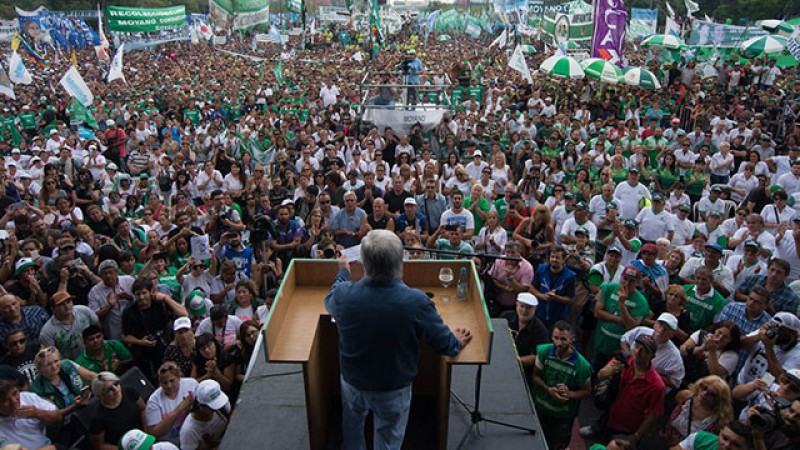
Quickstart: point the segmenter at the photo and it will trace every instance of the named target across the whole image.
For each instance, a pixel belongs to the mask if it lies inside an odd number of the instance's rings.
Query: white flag
[[[709,16],[707,15],[709,14],[704,14],[704,20],[708,22],[713,22],[713,19]]]
[[[357,52],[351,56],[351,59],[359,62],[363,61],[363,56],[361,52],[362,51],[359,51]]]
[[[13,90],[13,86],[5,71],[0,64],[0,93],[9,97],[15,100],[16,98],[15,94]]]
[[[70,66],[70,68],[64,75],[60,81],[60,83],[69,94],[85,106],[88,106],[92,104],[94,99],[93,95],[80,74],[74,66]]]
[[[507,42],[507,31],[504,29],[498,37],[494,39],[490,45],[489,46],[490,48],[495,45],[499,45],[499,48],[503,48]]]
[[[11,55],[9,63],[9,77],[12,82],[16,84],[23,84],[28,85],[32,83],[32,79],[31,75],[27,69],[18,53],[15,50]]]
[[[669,18],[674,20],[675,16],[675,13],[669,2],[666,2],[666,7],[668,14],[668,16]]]
[[[681,32],[681,28],[674,20],[670,18],[666,18],[664,35],[672,35],[676,37],[680,37]]]
[[[533,82],[531,74],[523,53],[522,48],[518,43],[508,63],[509,67],[521,73],[526,80],[530,83]]]
[[[116,53],[111,63],[107,79],[109,83],[114,80],[121,79],[127,85],[123,72],[123,62],[124,42],[119,48]]]
[[[687,15],[691,16],[692,15],[700,10],[698,3],[695,2],[691,0],[684,0],[687,12]]]

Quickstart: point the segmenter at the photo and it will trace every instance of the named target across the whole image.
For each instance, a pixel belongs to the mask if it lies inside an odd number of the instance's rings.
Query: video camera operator
[[[413,105],[417,104],[417,88],[412,86],[419,85],[420,82],[419,73],[424,69],[420,59],[416,55],[416,51],[413,49],[409,49],[405,58],[401,61],[400,66],[403,76],[404,84],[409,85],[407,89],[407,105]]]
[[[787,450],[800,448],[800,398],[790,403],[785,402],[776,410],[766,412],[758,407],[750,408],[745,423],[749,424],[753,432],[754,450]]]

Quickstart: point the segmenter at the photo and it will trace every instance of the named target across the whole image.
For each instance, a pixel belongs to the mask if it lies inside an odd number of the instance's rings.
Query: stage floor
[[[448,441],[447,449],[456,449],[462,438],[469,433],[462,448],[476,450],[547,449],[516,357],[506,323],[503,319],[494,319],[492,323],[495,330],[491,363],[484,367],[481,395],[481,413],[488,418],[532,428],[538,431],[533,434],[485,422],[478,424],[479,435],[474,428],[470,432],[470,414],[451,396]],[[300,364],[267,364],[261,354],[250,375],[243,385],[234,414],[220,448],[224,450],[239,450],[251,448],[265,448],[285,450],[309,450],[309,442],[302,368]],[[435,450],[435,442],[433,438],[434,419],[426,417],[425,411],[433,411],[432,407],[423,401],[412,404],[412,414],[403,448],[411,450]],[[473,407],[476,366],[453,366],[452,379],[452,392]],[[341,445],[340,431],[336,429],[328,436],[326,449],[339,450]]]

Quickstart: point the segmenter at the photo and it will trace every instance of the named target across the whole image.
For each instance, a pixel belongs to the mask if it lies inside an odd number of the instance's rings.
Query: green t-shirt
[[[181,299],[181,286],[178,282],[176,277],[177,269],[173,266],[167,266],[166,268],[167,274],[159,274],[159,284],[167,285],[170,289],[172,298],[175,299]]]
[[[575,350],[567,360],[562,360],[554,354],[554,344],[542,344],[536,348],[536,359],[537,373],[544,381],[547,386],[554,386],[558,384],[564,384],[571,390],[579,390],[590,378],[592,373],[591,364]],[[561,402],[554,399],[541,387],[535,386],[533,390],[533,398],[538,412],[557,419],[569,419],[577,416],[580,400],[569,400],[565,402]]]
[[[706,179],[707,175],[703,174],[697,174],[694,170],[690,170],[684,175],[685,191],[688,195],[701,196],[703,192],[706,183]]]
[[[693,450],[718,450],[718,435],[716,435],[706,431],[698,431],[694,436],[693,446]]]
[[[611,355],[616,351],[620,349],[620,340],[623,334],[628,330],[621,324],[598,320],[597,325],[595,339],[595,343],[597,351],[605,355]],[[607,283],[600,286],[600,291],[604,305],[605,311],[616,316],[620,316],[619,305],[619,295],[620,283]],[[648,316],[650,311],[647,300],[637,289],[633,296],[628,298],[624,303],[632,316],[642,318]]]
[[[198,126],[200,123],[200,111],[197,109],[187,109],[184,113],[185,117],[188,117],[194,126]]]
[[[485,224],[485,220],[481,218],[479,214],[476,211],[473,215],[475,228],[475,236],[482,229]],[[491,210],[491,206],[489,202],[486,198],[482,196],[479,200],[477,208],[481,210],[485,213],[487,213]],[[466,209],[470,208],[472,205],[472,197],[466,197],[463,201],[463,208]]]
[[[121,361],[130,360],[132,355],[122,342],[115,340],[106,340],[103,342],[104,350],[104,355],[102,360],[89,355],[85,350],[74,362],[85,368],[96,373],[103,371],[111,371],[112,361],[114,357]],[[107,367],[102,367],[104,362]]]
[[[691,323],[691,329],[696,330],[706,328],[714,322],[714,317],[724,308],[727,303],[720,293],[713,289],[713,295],[708,298],[701,299],[696,296],[695,285],[692,284],[683,286],[687,296],[687,300],[685,304],[685,309],[690,313]]]
[[[505,224],[505,217],[507,212],[509,208],[508,204],[506,202],[504,196],[495,200],[494,205],[495,209],[498,213],[500,224]]]
[[[451,245],[449,239],[436,239],[436,249],[457,252],[468,253],[472,253],[472,248],[467,242],[462,240],[460,247],[455,247]],[[457,258],[453,255],[449,255],[443,254],[439,255],[439,259],[446,260],[452,260]]]

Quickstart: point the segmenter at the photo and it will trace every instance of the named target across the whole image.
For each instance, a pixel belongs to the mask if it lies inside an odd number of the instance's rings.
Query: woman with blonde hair
[[[710,375],[700,379],[685,390],[678,393],[676,397],[676,406],[667,422],[665,429],[665,442],[668,448],[676,445],[691,434],[700,431],[718,434],[724,425],[734,419],[733,412],[730,387],[723,379],[715,375]]]
[[[536,268],[538,264],[547,260],[550,248],[555,244],[555,234],[551,212],[549,208],[543,205],[539,205],[534,209],[532,217],[525,218],[517,227],[514,231],[513,235],[513,239],[522,244],[522,255]]]
[[[492,156],[493,161],[491,165],[492,172],[491,177],[497,187],[497,196],[503,196],[505,187],[509,182],[513,183],[514,179],[511,167],[506,162],[506,158],[504,153],[500,152]]]

